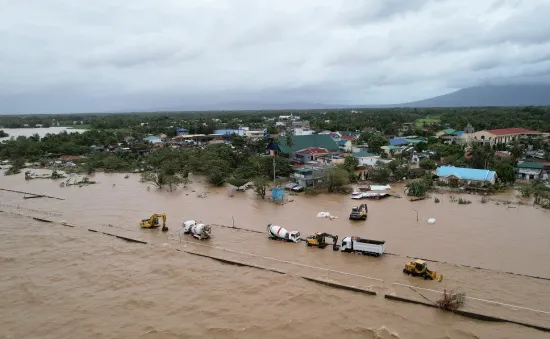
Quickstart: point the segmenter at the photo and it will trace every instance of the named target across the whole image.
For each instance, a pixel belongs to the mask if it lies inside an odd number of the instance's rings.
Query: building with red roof
[[[506,144],[512,142],[521,138],[532,138],[537,136],[541,136],[544,134],[541,132],[527,129],[523,128],[505,128],[499,129],[483,130],[471,133],[464,133],[462,137],[464,138],[467,143],[474,142],[481,142],[486,143],[490,145],[499,144]]]

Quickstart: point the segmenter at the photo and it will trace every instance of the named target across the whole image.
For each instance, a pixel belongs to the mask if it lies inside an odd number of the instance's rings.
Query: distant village
[[[218,129],[210,134],[190,134],[188,129],[172,126],[175,131],[170,138],[166,134],[150,135],[138,140],[128,135],[124,144],[114,145],[92,145],[91,152],[127,151],[145,153],[158,148],[168,147],[175,148],[202,148],[217,144],[231,144],[233,139],[237,136],[246,140],[256,141],[267,138],[277,147],[271,151],[289,158],[296,172],[290,177],[296,190],[320,186],[326,178],[326,171],[332,167],[344,163],[345,159],[350,156],[356,159],[355,176],[360,181],[369,180],[369,175],[377,165],[389,163],[396,159],[406,164],[405,178],[417,178],[423,176],[426,171],[432,171],[443,182],[451,180],[466,184],[494,184],[500,180],[496,172],[486,168],[451,167],[449,159],[437,155],[437,150],[430,148],[436,138],[436,145],[464,145],[463,157],[467,159],[471,156],[469,151],[474,144],[489,145],[494,151],[494,156],[504,159],[515,157],[504,146],[519,142],[525,145],[525,152],[511,163],[515,165],[515,179],[527,182],[536,179],[547,183],[550,175],[550,164],[548,151],[549,134],[517,127],[476,131],[469,123],[463,130],[456,130],[450,127],[440,130],[433,129],[442,125],[427,123],[420,128],[413,123],[404,123],[399,127],[397,135],[385,135],[374,127],[366,126],[361,130],[351,131],[312,130],[309,121],[303,120],[297,115],[290,114],[263,118],[263,128],[251,128],[243,126],[233,129]],[[54,161],[55,167],[74,167],[80,157],[73,155],[59,155]],[[366,142],[364,136],[370,134],[383,137],[385,144],[375,150]],[[424,159],[431,159],[434,165],[431,169],[422,165]],[[422,131],[424,136],[408,135],[413,131]],[[539,140],[539,147],[534,147],[530,140]],[[223,122],[219,119],[213,118],[214,122],[223,126]],[[74,121],[74,125],[82,124],[82,121]],[[138,144],[150,146],[141,149]],[[397,182],[403,178],[392,178]],[[141,123],[142,127],[148,123]]]
[[[420,143],[426,143],[428,138],[404,134],[414,128],[413,123],[405,123],[399,130],[399,135],[383,135],[390,143],[381,147],[379,152],[372,152],[367,144],[360,142],[360,136],[365,133],[381,134],[375,128],[366,126],[362,131],[313,131],[308,121],[304,121],[295,115],[282,115],[277,118],[266,119],[266,125],[275,125],[281,133],[268,135],[267,128],[253,130],[244,126],[237,129],[220,129],[211,134],[190,134],[186,128],[176,128],[176,137],[170,138],[163,134],[149,136],[143,139],[156,147],[200,147],[220,143],[231,144],[231,136],[235,135],[254,140],[270,137],[278,146],[277,152],[290,158],[295,170],[293,177],[296,185],[302,188],[312,187],[321,183],[326,178],[325,171],[335,165],[342,164],[346,156],[351,156],[357,159],[358,163],[356,174],[360,180],[368,180],[369,170],[379,163],[389,163],[396,157],[408,159],[408,178],[420,177],[428,170],[420,166],[421,160],[433,158],[435,152],[429,149],[419,152],[416,146]],[[433,137],[438,139],[440,143],[466,145],[464,157],[469,158],[468,149],[473,143],[486,144],[496,149],[496,145],[504,145],[536,138],[547,144],[550,142],[550,134],[521,128],[511,128],[476,131],[469,123],[464,130],[446,129],[433,131]],[[516,177],[520,182],[536,179],[548,182],[550,174],[550,161],[544,160],[547,155],[542,149],[534,149],[530,145],[515,167]],[[445,159],[439,159],[435,173],[443,181],[454,179],[464,183],[494,183],[498,181],[498,175],[493,171],[481,168],[467,168],[448,166]],[[495,151],[495,156],[503,158],[512,158],[510,151]],[[426,126],[423,131],[430,132],[430,127]]]

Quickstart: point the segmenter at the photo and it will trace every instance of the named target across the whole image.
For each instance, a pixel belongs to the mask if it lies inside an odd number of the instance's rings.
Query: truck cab
[[[341,251],[345,252],[349,252],[352,251],[351,237],[346,237],[342,239],[341,250]]]
[[[289,240],[295,242],[299,242],[301,240],[301,236],[299,231],[293,231],[289,232]]]

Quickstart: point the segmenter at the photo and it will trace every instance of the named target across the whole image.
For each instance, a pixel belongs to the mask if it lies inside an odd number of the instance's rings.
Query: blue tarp
[[[284,199],[284,188],[272,188],[272,200],[275,201],[283,201]]]

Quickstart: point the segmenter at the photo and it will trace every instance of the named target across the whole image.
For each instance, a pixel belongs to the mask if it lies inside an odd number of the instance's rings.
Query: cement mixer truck
[[[197,239],[202,240],[207,239],[211,237],[211,226],[200,223],[197,224],[195,220],[188,220],[183,223],[182,228],[179,233],[181,242],[181,234],[190,234]]]
[[[300,232],[296,231],[292,231],[290,232],[288,231],[284,228],[280,226],[269,224],[267,226],[267,231],[270,239],[275,240],[279,240],[297,243],[301,240],[300,236]]]

